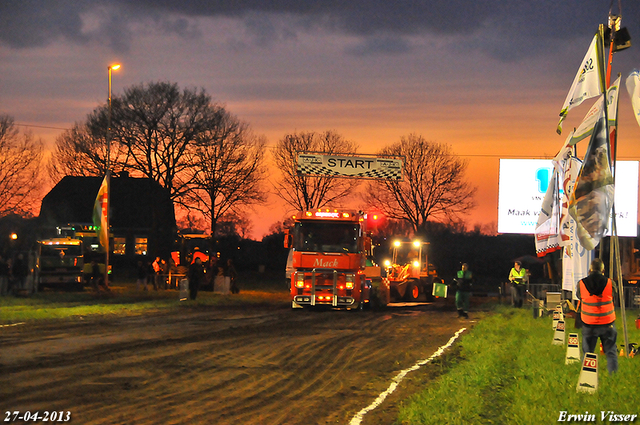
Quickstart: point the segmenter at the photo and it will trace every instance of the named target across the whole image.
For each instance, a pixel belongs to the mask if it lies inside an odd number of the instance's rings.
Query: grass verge
[[[115,282],[110,293],[96,293],[87,288],[82,292],[45,291],[40,293],[16,297],[12,296],[0,297],[0,325],[31,321],[55,319],[71,319],[76,317],[145,314],[161,311],[179,311],[183,309],[196,309],[202,306],[227,306],[242,305],[248,308],[257,305],[286,305],[289,296],[281,282],[265,279],[261,280],[259,276],[245,276],[240,294],[222,295],[207,291],[200,291],[196,301],[179,301],[179,294],[177,290],[136,291],[134,282]]]
[[[596,394],[576,393],[576,387],[581,367],[580,363],[565,365],[566,346],[551,345],[553,334],[551,318],[534,319],[530,310],[520,310],[498,305],[494,314],[479,322],[459,343],[460,354],[448,371],[421,393],[415,395],[401,407],[397,423],[408,424],[537,424],[558,422],[561,410],[573,414],[595,413],[598,423],[603,423],[600,412],[614,411],[618,414],[640,414],[638,402],[638,378],[640,374],[640,356],[628,359],[620,358],[618,374],[608,376],[604,354],[599,356],[599,388]],[[629,342],[640,343],[640,331],[634,327],[638,311],[627,311]],[[624,342],[622,325],[619,318],[616,322],[619,344]],[[569,320],[568,333],[579,332],[573,328],[573,321]]]

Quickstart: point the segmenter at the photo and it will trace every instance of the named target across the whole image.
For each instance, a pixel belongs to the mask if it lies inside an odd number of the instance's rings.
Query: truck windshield
[[[66,266],[78,266],[78,257],[82,257],[82,248],[78,245],[41,245],[40,250],[40,256],[41,266],[45,267]]]
[[[295,224],[294,235],[294,249],[298,251],[317,252],[328,252],[355,253],[359,252],[358,241],[359,241],[360,225],[352,223],[326,222],[299,222]]]

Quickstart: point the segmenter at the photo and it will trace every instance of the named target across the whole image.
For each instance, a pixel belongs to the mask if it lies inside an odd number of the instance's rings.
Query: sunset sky
[[[451,144],[453,151],[469,161],[468,178],[476,187],[477,208],[465,219],[469,225],[497,222],[499,158],[548,158],[555,154],[567,136],[555,134],[559,111],[599,23],[606,23],[611,0],[497,0],[339,1],[237,0],[231,1],[163,0],[3,0],[0,4],[0,112],[8,114],[51,147],[60,133],[80,121],[107,98],[107,66],[121,62],[122,68],[113,74],[113,93],[118,96],[126,86],[155,81],[177,82],[180,87],[201,87],[272,144],[289,132],[334,130],[358,144],[360,153],[373,153],[413,132],[429,140]],[[613,74],[622,73],[623,79],[640,64],[640,2],[622,0],[622,24],[628,28],[635,46],[614,55]],[[624,89],[620,99],[619,159],[640,160],[640,130],[631,110],[628,93]],[[283,218],[288,209],[274,196],[268,206],[255,209],[253,237],[260,238],[272,223]],[[594,100],[570,111],[564,126],[566,133],[580,122]],[[612,11],[619,13],[617,0]],[[579,146],[582,155],[587,146]]]

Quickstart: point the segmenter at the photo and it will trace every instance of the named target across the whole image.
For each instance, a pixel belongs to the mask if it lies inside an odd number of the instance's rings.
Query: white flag
[[[557,129],[559,135],[562,130],[562,123],[570,109],[581,104],[585,100],[599,95],[604,92],[604,71],[601,33],[598,31],[594,37],[592,42],[578,70],[560,113],[560,118]]]
[[[640,72],[635,68],[626,79],[626,87],[629,94],[631,98],[632,106],[636,119],[640,126]]]
[[[535,230],[535,238],[536,252],[538,257],[542,257],[549,253],[560,249],[560,238],[559,234],[560,216],[559,193],[559,183],[558,172],[555,168],[542,204]]]
[[[591,136],[597,119],[601,116],[604,100],[601,96],[594,104],[585,116],[579,126],[575,130],[568,145],[572,146],[585,139]],[[617,112],[620,81],[620,77],[607,89],[607,114],[610,128],[615,129],[616,125]]]
[[[566,160],[563,161],[563,169],[561,174],[563,177],[561,197],[560,222],[560,246],[566,246],[571,244],[574,239],[577,241],[577,237],[575,237],[575,221],[569,214],[569,203],[570,197],[573,192],[574,188],[582,163],[579,159],[573,156],[569,156]]]

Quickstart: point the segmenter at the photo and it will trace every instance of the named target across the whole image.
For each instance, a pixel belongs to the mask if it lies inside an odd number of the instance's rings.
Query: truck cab
[[[290,249],[291,263],[288,270],[292,308],[323,306],[348,309],[363,308],[370,303],[371,291],[371,283],[365,276],[366,261],[371,242],[365,231],[364,213],[331,209],[319,209],[299,212],[294,218],[294,228],[285,234],[285,247]]]

